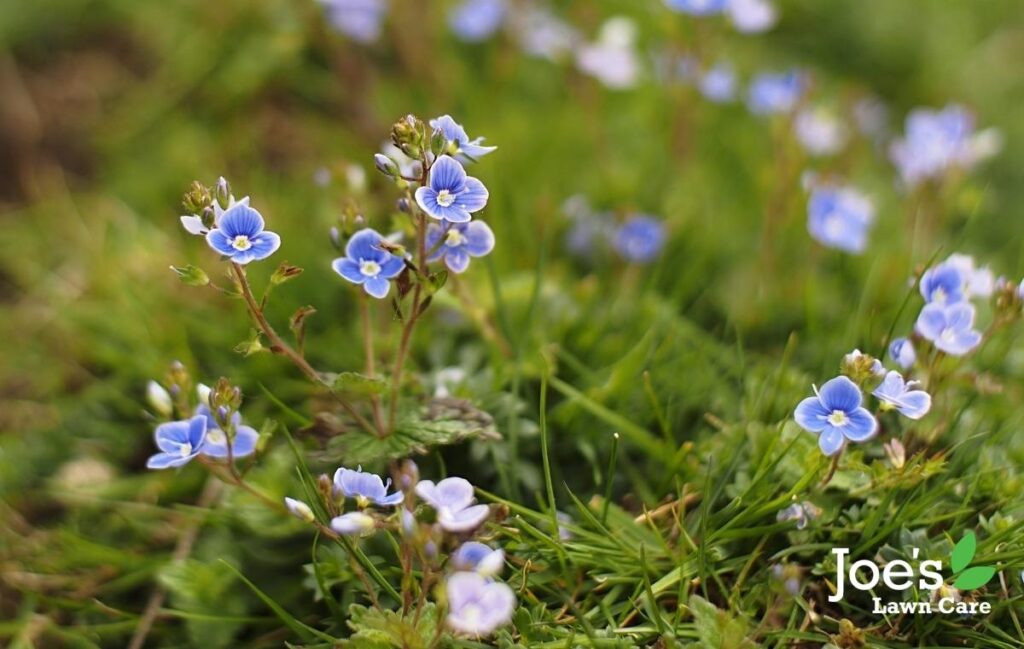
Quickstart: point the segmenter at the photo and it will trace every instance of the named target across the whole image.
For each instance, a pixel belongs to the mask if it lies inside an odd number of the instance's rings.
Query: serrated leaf
[[[333,391],[355,396],[367,397],[382,394],[388,390],[388,384],[383,378],[371,377],[355,372],[341,372],[335,379],[332,385]]]
[[[976,552],[976,539],[975,534],[971,531],[967,531],[954,548],[951,554],[951,567],[954,574],[960,572],[970,564]]]
[[[995,568],[990,566],[976,566],[966,570],[960,574],[954,583],[954,588],[961,590],[972,590],[980,587],[988,583],[995,574]]]
[[[426,603],[418,615],[409,615],[404,617],[393,611],[374,609],[355,604],[350,606],[348,625],[354,632],[350,640],[352,647],[360,649],[425,649],[432,642],[437,630],[437,616],[435,604]]]

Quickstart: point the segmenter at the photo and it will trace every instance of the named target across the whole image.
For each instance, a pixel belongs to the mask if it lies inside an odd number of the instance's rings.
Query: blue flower
[[[727,0],[664,0],[667,6],[675,11],[697,16],[707,16],[721,13],[725,11],[728,3]]]
[[[848,136],[847,126],[830,111],[824,108],[808,108],[800,111],[793,120],[794,135],[807,152],[816,156],[828,156],[839,152],[846,143]]]
[[[359,511],[344,513],[332,519],[330,526],[333,530],[339,534],[349,536],[363,536],[372,533],[376,528],[376,519],[371,516]]]
[[[952,304],[964,301],[964,290],[966,283],[964,275],[956,265],[947,262],[938,265],[926,271],[920,279],[919,289],[926,302],[942,305]]]
[[[414,195],[418,204],[431,218],[456,223],[471,221],[471,213],[478,211],[486,205],[489,195],[487,189],[478,179],[468,176],[460,163],[450,156],[442,155],[432,165],[429,172],[427,185],[417,189]]]
[[[504,552],[500,549],[494,549],[482,543],[470,541],[462,544],[451,557],[452,564],[456,570],[473,571],[485,577],[494,577],[502,571],[505,561]]]
[[[161,424],[155,429],[155,442],[161,452],[150,457],[147,462],[147,468],[154,469],[163,469],[182,466],[190,461],[200,453],[206,438],[206,418],[202,416],[195,416],[188,420],[177,421]]]
[[[448,604],[446,623],[448,627],[459,633],[475,637],[481,637],[489,635],[502,626],[510,622],[517,603],[515,595],[511,588],[503,583],[491,581],[475,572],[457,572],[449,576],[445,585]]]
[[[481,525],[488,516],[490,509],[485,505],[475,505],[474,487],[465,479],[458,477],[450,477],[435,483],[429,480],[421,480],[415,488],[416,494],[431,506],[438,513],[438,521],[444,530],[456,533],[469,532]]]
[[[479,42],[487,39],[500,27],[505,17],[507,9],[505,0],[464,0],[460,4],[453,8],[449,14],[448,19],[449,25],[458,38],[467,42]]]
[[[919,385],[917,381],[906,382],[902,376],[896,371],[889,371],[882,383],[874,390],[873,395],[881,401],[883,410],[895,409],[908,418],[916,420],[922,418],[931,408],[931,397],[927,392],[915,388]]]
[[[974,129],[973,116],[961,106],[951,105],[939,111],[924,109],[915,109],[907,117],[904,137],[894,141],[889,149],[890,158],[897,167],[904,182],[911,187],[925,180],[940,176],[953,166],[969,166],[974,160]]]
[[[823,245],[852,253],[861,253],[866,247],[868,230],[874,218],[874,208],[870,200],[859,192],[851,188],[822,185],[812,189],[808,204],[808,230],[812,237]]]
[[[228,258],[234,263],[243,265],[255,260],[261,260],[267,258],[279,248],[281,241],[276,233],[264,231],[265,221],[258,211],[248,206],[247,200],[235,204],[224,212],[214,228],[206,234],[207,241],[211,248]]]
[[[333,270],[348,281],[358,285],[362,285],[366,293],[376,298],[385,298],[389,292],[390,286],[389,280],[400,274],[405,264],[401,258],[385,250],[380,245],[384,238],[374,230],[368,228],[356,232],[346,244],[345,257],[335,259],[332,263]]]
[[[219,424],[209,407],[202,402],[196,409],[195,415],[206,417],[206,440],[200,452],[204,455],[219,458],[225,458],[229,456],[227,446],[227,436],[224,431],[220,429]],[[234,438],[231,449],[231,458],[239,458],[251,455],[255,450],[259,435],[256,430],[248,426],[242,425],[241,414],[235,411],[231,418],[231,424],[234,430]]]
[[[448,146],[458,157],[461,162],[473,161],[496,150],[497,146],[486,146],[482,144],[484,138],[480,137],[470,140],[464,128],[448,115],[444,115],[430,120],[429,124],[436,131],[440,131],[448,142]]]
[[[916,324],[917,332],[932,343],[940,350],[950,355],[959,356],[968,353],[980,343],[982,338],[982,334],[973,328],[975,313],[974,307],[969,302],[960,302],[949,305],[934,303],[925,305],[918,317]]]
[[[976,297],[990,297],[995,289],[995,277],[993,271],[988,267],[979,267],[972,256],[960,253],[954,253],[942,264],[959,269],[964,279],[963,293],[966,298]]]
[[[736,91],[736,76],[732,67],[727,64],[717,64],[702,75],[699,81],[699,89],[703,96],[709,100],[716,103],[730,102],[734,99]]]
[[[361,466],[356,471],[341,467],[336,472],[334,476],[334,490],[337,495],[355,499],[359,508],[364,508],[372,504],[380,506],[392,506],[400,504],[404,500],[404,495],[401,491],[390,494],[386,493],[391,484],[390,478],[385,482],[377,475],[361,471]]]
[[[327,13],[327,19],[336,30],[357,41],[365,44],[374,42],[379,38],[383,21],[387,11],[387,0],[319,0],[324,6]]]
[[[804,77],[801,73],[794,71],[784,73],[763,73],[755,77],[748,90],[748,106],[751,112],[759,115],[791,112],[795,108],[805,89]]]
[[[429,257],[430,262],[444,257],[446,266],[453,272],[460,273],[466,270],[472,257],[481,257],[491,253],[495,244],[495,238],[490,228],[483,221],[474,221],[467,223],[452,223],[446,230],[436,224],[430,224],[426,234],[427,249],[436,249]]]
[[[797,423],[806,430],[819,435],[818,442],[820,448],[825,455],[831,456],[840,451],[847,440],[853,442],[862,442],[871,438],[877,431],[878,425],[876,420],[862,405],[862,394],[859,388],[846,376],[839,376],[826,382],[816,394],[801,401],[795,410],[794,417]]]
[[[803,530],[811,520],[817,518],[821,515],[822,511],[819,507],[808,501],[795,503],[781,510],[777,514],[777,522],[795,521],[797,530]]]
[[[907,369],[913,366],[916,361],[916,352],[912,342],[907,338],[901,337],[895,339],[891,342],[888,350],[891,358],[903,369]]]
[[[664,244],[666,233],[664,223],[653,217],[646,215],[632,215],[614,233],[612,241],[615,250],[624,258],[631,262],[646,263],[652,261],[658,256]]]
[[[766,31],[775,25],[777,18],[775,6],[765,0],[728,0],[728,14],[737,31],[744,33],[757,33]]]

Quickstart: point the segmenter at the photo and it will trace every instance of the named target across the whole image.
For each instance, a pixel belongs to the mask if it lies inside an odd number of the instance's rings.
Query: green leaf
[[[393,611],[373,609],[356,604],[350,606],[348,624],[354,632],[351,638],[351,646],[358,649],[424,649],[429,646],[436,632],[438,624],[436,606],[431,603],[426,603],[421,611],[416,624],[417,616],[413,614],[404,617]]]
[[[349,464],[369,464],[381,460],[394,459],[416,454],[424,454],[434,447],[453,444],[469,438],[495,439],[500,437],[495,428],[492,417],[464,400],[451,398],[434,399],[425,407],[402,418],[391,435],[383,438],[364,432],[351,432],[332,438],[326,450],[327,459],[331,461],[343,460]]]
[[[225,561],[221,560],[223,564],[251,589],[256,596],[290,629],[300,637],[306,640],[314,637],[332,643],[336,640],[331,636],[305,624],[290,614],[273,599],[261,590],[232,565]]]
[[[956,580],[953,585],[957,590],[972,590],[980,587],[986,584],[995,575],[995,568],[990,566],[977,566],[965,570]]]
[[[951,555],[951,567],[954,574],[959,573],[970,564],[976,552],[976,539],[975,534],[971,531],[967,531],[954,548]]]
[[[747,625],[743,619],[733,616],[730,612],[719,610],[715,605],[696,595],[692,595],[689,599],[688,606],[693,616],[696,629],[701,642],[701,646],[708,647],[717,647],[721,649],[753,649],[759,645],[747,638],[748,632]]]
[[[349,395],[354,396],[366,397],[383,394],[388,388],[388,383],[382,378],[371,377],[355,372],[341,372],[335,379],[332,385],[332,390]]]

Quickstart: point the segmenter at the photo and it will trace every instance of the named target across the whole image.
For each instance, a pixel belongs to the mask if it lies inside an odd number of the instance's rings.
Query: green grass
[[[841,356],[855,347],[880,356],[890,335],[911,329],[920,302],[906,280],[931,260],[961,249],[1013,279],[1022,276],[1024,127],[1018,117],[1024,89],[1015,37],[1024,26],[1015,2],[779,2],[783,22],[767,36],[746,37],[669,15],[660,2],[557,2],[555,7],[589,35],[616,12],[635,18],[644,48],[685,47],[699,37],[706,52],[730,57],[742,73],[799,64],[813,72],[817,95],[844,109],[858,95],[873,93],[888,101],[895,132],[910,107],[962,101],[1006,137],[1003,153],[974,172],[915,199],[898,192],[885,156],[860,140],[834,162],[807,161],[781,124],[751,117],[741,106],[713,106],[687,90],[648,80],[632,91],[612,93],[567,65],[524,58],[506,37],[476,47],[452,41],[434,4],[400,1],[385,44],[359,48],[328,32],[314,3],[301,0],[147,3],[118,0],[50,0],[0,8],[0,334],[5,339],[0,386],[0,643],[16,647],[126,646],[155,587],[167,590],[149,646],[322,646],[349,635],[348,610],[369,603],[350,552],[228,486],[198,507],[206,482],[202,469],[146,473],[153,424],[144,412],[144,385],[178,359],[208,383],[226,375],[244,390],[247,420],[277,422],[277,432],[249,477],[267,495],[311,498],[314,476],[343,462],[307,423],[331,408],[283,358],[232,352],[251,332],[240,301],[180,284],[167,267],[195,263],[226,284],[209,250],[178,227],[179,197],[190,181],[225,176],[260,209],[285,243],[273,259],[304,266],[302,276],[276,289],[267,314],[281,331],[295,308],[310,304],[308,356],[325,371],[361,369],[357,296],[331,272],[328,230],[342,213],[360,211],[382,231],[399,221],[392,190],[370,160],[398,117],[448,113],[501,148],[473,169],[492,192],[484,216],[497,234],[497,248],[461,279],[494,330],[489,334],[450,291],[441,292],[413,338],[411,374],[419,379],[456,365],[470,376],[458,394],[493,416],[500,441],[471,440],[417,457],[423,476],[464,475],[508,515],[486,532],[510,557],[505,579],[520,599],[513,623],[491,640],[460,640],[457,646],[594,647],[674,646],[853,647],[839,626],[847,618],[874,647],[1022,646],[1022,414],[1024,367],[1017,323],[993,337],[936,398],[933,413],[918,423],[886,417],[882,439],[850,449],[826,489],[828,462],[790,418],[795,403],[836,373]],[[946,557],[969,529],[978,533],[977,565],[997,565],[999,576],[974,596],[993,605],[990,616],[885,618],[871,613],[868,596],[830,604],[831,547],[850,547],[854,558]],[[566,253],[562,201],[579,192],[598,208],[663,216],[671,237],[657,264],[633,268],[607,254],[584,260]],[[868,254],[856,258],[818,247],[807,237],[800,174],[807,167],[839,172],[872,195],[879,211]],[[392,586],[401,583],[390,537],[382,534],[359,545],[367,566]],[[804,531],[776,520],[778,510],[806,499],[824,510]],[[911,451],[902,470],[891,469],[881,445],[897,430]],[[186,561],[169,561],[183,529],[202,523]],[[366,189],[347,186],[344,169],[353,163],[367,171]],[[794,597],[772,571],[780,565],[802,585]],[[571,516],[569,541],[557,536],[556,510]],[[376,338],[383,358],[395,347],[394,327]],[[274,266],[251,267],[259,291]],[[763,234],[767,206],[777,209],[770,239]],[[333,172],[325,188],[312,181],[321,166]]]

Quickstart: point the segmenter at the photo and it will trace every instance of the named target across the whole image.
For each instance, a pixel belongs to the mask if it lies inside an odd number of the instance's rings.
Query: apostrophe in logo
[[[995,568],[991,566],[976,566],[967,568],[975,556],[977,545],[976,537],[972,531],[967,531],[951,552],[950,566],[955,577],[953,587],[959,590],[973,590],[985,585],[991,580],[995,573]]]

